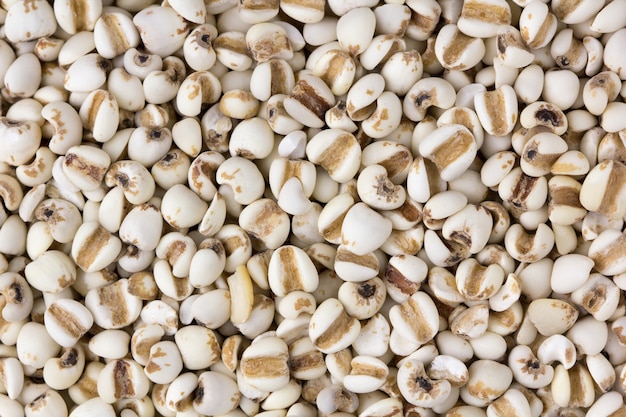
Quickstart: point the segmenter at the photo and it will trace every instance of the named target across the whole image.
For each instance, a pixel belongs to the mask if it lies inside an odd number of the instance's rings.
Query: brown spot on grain
[[[287,38],[283,33],[277,32],[273,32],[268,36],[250,43],[248,43],[248,47],[254,60],[259,63],[264,62],[270,59],[278,56],[285,51],[291,50],[291,46]]]
[[[109,243],[112,236],[108,231],[101,226],[99,224],[86,239],[81,246],[75,259],[76,263],[84,270],[87,270],[94,262],[99,255]]]
[[[294,249],[291,247],[284,247],[280,249],[278,254],[282,268],[282,278],[281,283],[286,293],[297,290],[303,290],[303,278],[300,273]]]
[[[518,181],[517,181],[510,197],[508,200],[514,207],[522,209],[527,209],[526,200],[530,194],[534,189],[535,185],[540,178],[535,177],[531,177],[523,173],[521,173]]]
[[[444,141],[432,151],[429,159],[436,165],[440,172],[453,163],[463,155],[467,153],[471,148],[475,147],[475,141],[471,133],[462,130],[456,132]]]
[[[240,365],[242,373],[248,378],[265,378],[269,379],[282,377],[289,374],[289,369],[287,365],[287,358],[280,354],[278,357],[267,357],[267,356],[256,358],[250,358],[242,360]]]
[[[411,295],[418,291],[420,287],[420,283],[416,283],[408,279],[399,271],[392,265],[388,264],[385,271],[385,279],[394,287],[400,290],[402,293],[410,296]]]
[[[513,416],[518,413],[517,409],[513,406],[509,400],[503,397],[501,397],[494,401],[491,406],[495,412],[495,415],[500,416]]]
[[[291,91],[290,97],[296,100],[322,120],[324,120],[324,116],[327,110],[330,109],[331,105],[325,98],[319,95],[314,87],[305,80],[299,80]]]
[[[349,317],[343,310],[323,333],[313,340],[314,345],[321,349],[328,349],[337,343],[356,323],[356,319]]]
[[[314,350],[303,354],[291,357],[288,362],[288,365],[292,372],[294,371],[301,372],[305,371],[309,369],[316,369],[324,365],[324,358],[321,352]]]
[[[493,4],[487,4],[481,1],[467,0],[463,4],[461,15],[464,18],[482,21],[496,25],[509,25],[511,22],[511,17],[510,8]]]
[[[341,248],[337,250],[335,262],[344,262],[353,263],[357,265],[362,266],[369,269],[377,270],[379,266],[378,260],[375,255],[371,254],[372,253],[361,256],[355,254],[345,249]]]
[[[364,375],[371,376],[377,379],[383,379],[388,375],[383,368],[362,363],[358,361],[352,364],[352,369],[351,374],[356,375]]]
[[[582,0],[562,0],[552,5],[552,10],[558,19],[561,20],[566,19],[569,15],[577,10],[579,6],[582,2]]]
[[[92,182],[100,184],[104,178],[106,172],[109,167],[103,166],[99,166],[91,163],[91,161],[86,160],[75,154],[70,152],[65,155],[65,166],[71,169],[78,171],[83,174],[90,178]]]
[[[113,327],[128,325],[129,314],[124,297],[123,290],[118,282],[98,289],[98,296],[100,305],[105,306],[111,311],[111,319]]]
[[[115,399],[132,398],[135,394],[134,385],[132,379],[133,378],[131,366],[129,363],[123,360],[117,360],[114,366],[113,374],[114,382]]]
[[[568,374],[570,382],[570,400],[568,406],[574,408],[589,407],[590,403],[586,403],[585,398],[590,394],[585,389],[586,385],[585,380],[590,379],[590,374],[580,363],[576,363],[569,371]],[[590,389],[594,389],[592,385]]]
[[[619,211],[622,195],[621,189],[626,181],[626,166],[618,161],[605,161],[607,164],[601,164],[600,167],[603,165],[611,167],[611,173],[607,176],[608,178],[600,205],[596,210],[600,213],[605,215],[610,216]]]
[[[118,16],[111,13],[103,13],[100,18],[108,40],[114,51],[118,54],[124,53],[124,52],[132,47],[129,43],[125,32],[120,23]],[[72,0],[76,3],[86,4],[87,2],[79,0]],[[80,16],[83,22],[87,21],[86,16]],[[85,31],[86,29],[80,29]]]
[[[549,208],[553,208],[556,206],[564,206],[578,208],[582,208],[582,203],[581,205],[579,195],[579,190],[573,187],[555,187],[550,189],[550,195]]]
[[[421,14],[411,9],[411,14],[409,26],[414,26],[421,29],[422,32],[428,33],[432,32],[435,28],[439,20],[439,13],[434,13],[438,18],[433,18],[429,16]]]
[[[88,329],[83,326],[77,319],[75,315],[69,312],[58,305],[53,303],[48,308],[47,312],[52,318],[56,324],[63,328],[63,330],[74,338],[77,339],[87,332]]]
[[[299,298],[294,305],[294,310],[298,311],[304,308],[310,307],[312,305],[310,300],[305,298]]]
[[[350,158],[352,154],[356,151],[358,145],[353,135],[348,133],[337,136],[333,142],[324,150],[318,158],[318,163],[332,176],[338,169],[342,168],[346,160]]]
[[[103,90],[99,90],[92,96],[92,100],[89,107],[86,118],[86,127],[92,130],[95,125],[96,119],[99,113],[99,110],[105,100],[114,100],[113,96],[108,92]]]
[[[234,36],[231,34],[224,34],[217,37],[213,43],[213,47],[216,49],[223,49],[227,50],[247,56],[251,56],[249,52],[248,47],[243,36]]]
[[[159,371],[163,368],[156,363],[151,360],[149,360],[144,369],[145,369],[146,373],[151,374]]]
[[[336,82],[340,80],[345,76],[346,72],[352,69],[353,70],[355,66],[353,58],[346,52],[339,50],[333,50],[326,53],[333,53],[332,58],[329,59],[320,77],[327,85],[331,86]]]
[[[401,304],[400,307],[401,314],[405,321],[411,328],[415,338],[423,343],[431,339],[434,333],[438,329],[434,329],[429,326],[428,321],[424,316],[421,308],[415,299],[411,298],[409,300]]]
[[[490,400],[498,397],[503,394],[504,390],[499,390],[485,385],[484,381],[479,381],[473,384],[468,384],[467,387],[468,391],[471,395],[484,400]]]
[[[492,125],[491,128],[495,136],[502,136],[506,135],[509,129],[509,125],[508,121],[505,117],[507,113],[505,103],[504,95],[502,91],[495,90],[483,94],[485,107]]]
[[[552,13],[548,13],[545,19],[532,38],[529,32],[527,27],[523,27],[520,32],[523,39],[529,47],[533,49],[538,48],[545,43],[547,38],[553,33],[550,29],[553,25],[556,19],[556,18]]]
[[[471,47],[472,43],[476,42],[477,39],[464,34],[458,30],[456,30],[452,38],[448,43],[448,47],[444,50],[442,58],[443,64],[448,68],[461,70],[465,68],[465,65],[461,59],[466,50]]]

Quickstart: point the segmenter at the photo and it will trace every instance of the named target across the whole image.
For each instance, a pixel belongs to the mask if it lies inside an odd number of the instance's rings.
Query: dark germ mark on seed
[[[552,111],[545,109],[540,109],[535,114],[537,118],[543,122],[550,122],[552,126],[558,126],[559,122],[557,117],[555,113]]]
[[[78,360],[78,356],[77,351],[73,348],[68,351],[67,350],[67,354],[63,356],[61,362],[61,366],[65,368],[71,367],[77,364]]]
[[[497,36],[497,47],[499,52],[501,53],[505,53],[506,49],[506,44],[504,38],[504,36],[500,35],[501,36]]]
[[[430,381],[423,377],[418,377],[417,380],[417,382],[420,388],[428,392],[432,389],[432,385],[430,382]]]
[[[532,160],[537,155],[537,151],[533,149],[532,149],[527,152],[527,159]]]
[[[123,174],[118,174],[117,176],[117,180],[118,180],[120,185],[124,188],[125,188],[128,186],[129,182],[127,175]]]
[[[14,302],[21,303],[24,299],[22,292],[21,286],[16,283],[12,283],[9,289],[10,296],[11,298]]]
[[[169,163],[176,159],[176,154],[172,153],[169,153],[164,156],[166,157],[163,157],[163,161],[166,163]]]
[[[111,68],[110,67],[108,60],[102,59],[98,61],[98,66],[103,70],[107,71]]]
[[[427,93],[423,93],[416,98],[416,102],[417,106],[422,106],[423,102],[431,99],[431,96]]]
[[[376,292],[376,286],[369,284],[364,284],[359,287],[358,290],[359,295],[364,298],[369,298],[373,296]]]

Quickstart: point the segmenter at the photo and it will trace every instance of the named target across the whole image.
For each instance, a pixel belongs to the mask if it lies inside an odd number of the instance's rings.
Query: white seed
[[[555,262],[552,270],[551,281],[551,287],[553,291],[564,294],[570,293],[581,287],[587,281],[590,272],[594,264],[593,260],[586,256],[578,254],[570,254],[559,257]]]
[[[552,395],[555,403],[560,406],[565,407],[569,406],[576,407],[586,407],[591,406],[595,397],[594,392],[593,381],[590,374],[580,363],[569,370],[565,370],[562,365],[558,365],[555,369],[554,377],[551,386]]]
[[[89,351],[94,354],[107,359],[123,359],[129,352],[129,347],[131,336],[126,332],[122,330],[105,330],[92,337],[89,341]]]
[[[417,122],[423,120],[429,107],[434,106],[443,109],[447,109],[453,106],[456,100],[456,93],[454,88],[451,83],[442,78],[433,78],[422,78],[414,84],[407,93],[403,101],[403,111],[406,117],[413,121]]]
[[[367,48],[373,37],[376,25],[376,16],[371,9],[363,7],[357,7],[342,15],[337,23],[337,37],[342,48],[352,54],[350,55],[357,56]],[[355,23],[365,29],[359,32],[353,30]]]
[[[607,392],[611,390],[615,383],[617,377],[616,372],[608,359],[601,354],[594,355],[587,355],[585,360],[589,373],[601,392]]]
[[[0,382],[4,388],[3,391],[7,394],[9,398],[15,400],[22,390],[24,383],[24,373],[22,365],[18,359],[14,357],[8,357],[0,359]]]
[[[142,41],[147,50],[151,53],[158,55],[162,58],[172,54],[175,51],[182,47],[188,32],[187,26],[182,17],[177,14],[173,8],[156,6],[152,6],[142,10],[134,16],[133,21],[138,30]],[[166,41],[161,37],[162,31],[166,31],[170,35]]]
[[[570,369],[575,364],[576,356],[576,349],[573,343],[566,337],[559,334],[555,334],[545,339],[539,346],[537,353],[537,357],[543,364],[549,364],[554,361],[558,361],[563,365],[565,369]]]
[[[376,109],[367,119],[363,120],[361,126],[364,132],[369,136],[373,138],[382,138],[390,134],[399,126],[401,119],[401,101],[395,93],[388,91],[382,93],[376,100]]]
[[[216,180],[219,185],[226,184],[230,186],[234,192],[234,197],[237,202],[241,204],[248,204],[256,200],[262,195],[264,188],[264,181],[261,173],[257,167],[250,161],[244,158],[238,157],[231,157],[219,166],[216,172]]]
[[[553,300],[544,298],[537,299],[530,303],[528,311],[529,318],[543,336],[550,336],[556,334],[561,334],[574,325],[578,316],[578,311],[568,302],[561,300]]]
[[[176,344],[170,341],[162,341],[153,345],[150,349],[150,355],[148,361],[145,366],[144,371],[146,375],[152,382],[165,384],[173,381],[178,375],[183,368],[183,364],[181,356]]]
[[[242,375],[247,383],[256,388],[262,388],[268,391],[276,391],[286,386],[289,381],[289,373],[287,365],[288,352],[287,345],[280,339],[273,337],[260,338],[243,352],[240,364]]]
[[[405,3],[411,10],[411,18],[405,32],[406,36],[412,39],[425,41],[433,32],[440,18],[442,12],[442,8],[438,1],[431,0],[423,1],[409,0]],[[460,7],[458,11],[460,12]]]
[[[0,133],[2,138],[0,141],[0,150],[1,154],[0,161],[7,163],[13,166],[21,165],[29,162],[36,153],[41,141],[41,129],[36,123],[29,121],[24,122],[10,119],[4,117],[0,119]]]
[[[312,2],[301,2],[297,0],[288,0],[280,3],[280,7],[283,12],[294,19],[305,24],[319,22],[324,16],[324,8],[325,2],[319,0]]]
[[[489,402],[503,394],[509,387],[513,378],[511,370],[505,365],[489,360],[479,360],[472,363],[468,369],[469,373],[469,377],[467,385],[461,388],[461,398],[467,403],[474,403],[474,405],[479,406],[485,402]]]
[[[41,291],[53,293],[57,293],[73,284],[76,279],[76,265],[72,262],[71,258],[61,251],[55,250],[48,250],[41,255],[34,261],[28,264],[24,271],[25,276],[31,286]]]
[[[477,304],[467,308],[461,306],[457,308],[449,318],[451,332],[456,335],[470,340],[474,338],[482,336],[487,330],[490,323],[489,319],[490,315],[488,305],[482,304]]]
[[[392,307],[390,311],[390,321],[394,328],[399,330],[407,340],[422,344],[430,340],[436,335],[438,328],[438,316],[436,308],[431,298],[426,294],[422,292],[416,292],[405,302],[397,306]]]
[[[17,357],[23,366],[31,366],[35,368],[42,368],[47,360],[55,356],[60,351],[60,346],[50,337],[43,324],[32,322],[28,322],[23,325],[19,331],[15,344],[17,352]]]
[[[46,2],[42,0],[38,0],[31,4],[26,1],[18,1],[10,3],[12,7],[8,7],[4,25],[7,39],[14,43],[28,41],[42,37],[51,35],[57,30],[57,19],[55,19],[53,8]]]
[[[601,33],[609,33],[617,31],[626,26],[626,20],[623,19],[626,11],[626,2],[619,0],[618,1],[609,3],[602,8],[595,16],[590,26],[591,30]]]

